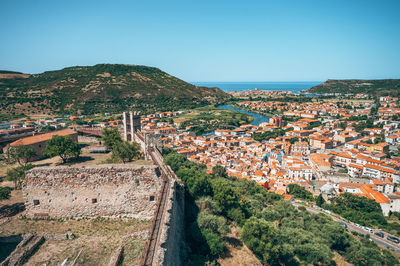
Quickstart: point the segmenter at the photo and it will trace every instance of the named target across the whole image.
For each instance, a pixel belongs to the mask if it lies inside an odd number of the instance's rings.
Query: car
[[[382,232],[375,232],[374,234],[379,237],[384,238],[384,233]]]
[[[364,230],[369,231],[367,232],[373,233],[373,230],[371,228],[367,227],[365,227]]]
[[[343,222],[339,222],[340,225],[343,226],[346,230],[348,228],[347,224]]]
[[[400,240],[396,237],[391,236],[387,236],[387,240],[388,240],[397,244],[399,244],[400,242]]]

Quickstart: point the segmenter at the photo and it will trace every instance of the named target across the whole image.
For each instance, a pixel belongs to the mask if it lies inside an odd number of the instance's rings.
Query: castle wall
[[[172,179],[170,186],[168,199],[167,199],[165,212],[160,228],[160,232],[158,244],[155,251],[155,261],[153,261],[153,265],[175,266],[184,265],[184,261],[187,251],[187,247],[185,243],[184,207],[184,188],[179,183]]]
[[[114,165],[110,166],[70,167],[47,167],[35,168],[27,172],[22,190],[25,199],[26,217],[49,217],[53,218],[70,217],[124,216],[138,218],[151,219],[154,213],[162,179],[157,175],[156,166],[135,166]]]

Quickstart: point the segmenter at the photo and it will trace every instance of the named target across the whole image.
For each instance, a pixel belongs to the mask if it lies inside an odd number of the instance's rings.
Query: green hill
[[[49,114],[47,115],[72,113],[85,114],[90,114],[106,112],[119,112],[132,109],[146,112],[172,110],[202,106],[221,101],[229,96],[218,88],[199,87],[185,82],[162,71],[157,68],[137,65],[105,64],[99,64],[94,66],[82,66],[70,67],[59,70],[45,72],[41,74],[15,76],[11,77],[7,76],[0,77],[0,106],[1,114],[15,116],[23,114],[28,115]],[[3,71],[4,74],[16,73]]]
[[[312,93],[354,93],[365,93],[370,95],[383,96],[400,96],[400,79],[392,79],[370,80],[333,80],[329,79],[323,83],[313,87],[306,91]]]

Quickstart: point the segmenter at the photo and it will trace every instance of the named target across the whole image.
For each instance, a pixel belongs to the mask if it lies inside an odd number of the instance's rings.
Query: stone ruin
[[[66,167],[45,167],[35,168],[27,172],[22,189],[26,208],[25,215],[30,218],[44,218],[89,217],[105,216],[112,217],[129,217],[145,219],[152,219],[162,182],[157,166],[112,165],[106,166]]]

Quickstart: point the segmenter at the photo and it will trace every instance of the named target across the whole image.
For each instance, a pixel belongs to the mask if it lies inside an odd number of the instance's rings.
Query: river
[[[217,108],[222,109],[230,110],[235,111],[252,116],[253,117],[253,121],[249,124],[257,126],[261,123],[265,122],[269,122],[269,116],[264,115],[256,113],[243,110],[236,108],[226,104],[227,105],[223,105],[217,106]]]

